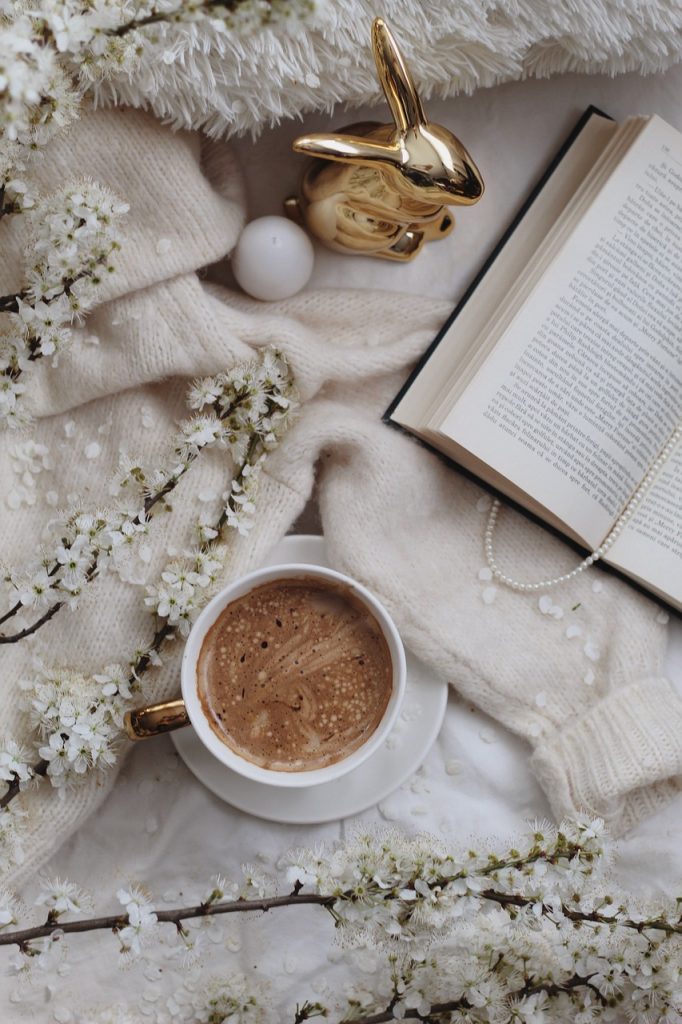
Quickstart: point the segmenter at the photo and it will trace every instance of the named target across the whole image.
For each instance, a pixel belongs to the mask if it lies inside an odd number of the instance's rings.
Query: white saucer
[[[356,814],[379,802],[411,776],[422,763],[438,734],[444,717],[448,691],[447,683],[437,677],[407,651],[407,686],[403,707],[396,725],[383,746],[364,763],[342,778],[307,788],[289,790],[252,781],[232,771],[216,759],[203,745],[190,727],[170,734],[178,753],[195,776],[218,797],[241,810],[259,817],[282,823],[297,824],[313,824],[335,820]],[[278,543],[264,562],[265,566],[294,562],[329,566],[323,537],[291,534]]]

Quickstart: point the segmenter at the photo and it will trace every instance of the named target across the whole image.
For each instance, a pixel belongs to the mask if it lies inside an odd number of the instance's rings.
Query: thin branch
[[[34,623],[14,634],[6,635],[0,635],[0,645],[6,645],[16,643],[35,633],[53,617],[61,608],[65,603],[62,601],[58,601],[53,605],[38,619]],[[3,621],[5,621],[10,617],[9,612]]]
[[[0,799],[0,810],[8,805],[20,791],[20,783],[16,776],[15,776],[8,786],[7,790]],[[45,776],[48,766],[48,761],[42,760],[32,766],[33,776]]]
[[[155,494],[147,497],[144,502],[144,511],[132,520],[132,525],[140,525],[150,510],[174,488],[197,456],[189,456],[186,464]],[[57,601],[38,619],[34,623],[14,634],[0,634],[0,645],[7,645],[15,643],[35,633],[55,615],[64,605],[66,601]],[[96,555],[85,574],[84,584],[90,582],[96,574],[98,565],[98,559]],[[0,620],[0,624],[6,622],[22,608],[21,602],[17,602]],[[48,575],[53,575],[59,570],[59,563],[55,563],[51,568]]]
[[[406,1009],[401,1019],[407,1019],[429,1021],[435,1020],[437,1016],[463,1009],[469,1009],[471,1004],[464,998],[457,1000],[434,1004],[427,1015],[422,1015],[415,1009]],[[391,1007],[387,1007],[384,1011],[372,1015],[354,1019],[354,1024],[384,1024],[395,1021],[395,1016]]]
[[[159,11],[154,9],[148,14],[138,18],[133,18],[114,29],[107,30],[105,34],[117,37],[123,37],[131,32],[150,25],[162,22],[171,22],[181,19],[184,10],[186,5],[181,3],[178,7],[172,10]],[[221,8],[230,11],[236,10],[245,0],[204,0],[201,6],[205,9]]]
[[[316,905],[328,908],[334,903],[336,897],[327,897],[314,894],[292,894],[285,896],[254,900],[237,900],[224,903],[202,904],[164,911],[156,911],[158,923],[171,923],[178,927],[182,922],[194,919],[236,913],[265,912],[287,906],[304,905]],[[98,930],[120,930],[129,923],[127,913],[90,919],[62,922],[58,920],[34,927],[10,932],[0,932],[0,945],[17,945],[23,948],[33,940],[51,935],[55,932],[66,934],[88,932]]]
[[[0,634],[0,645],[7,645],[15,643],[35,633],[45,624],[63,607],[66,602],[61,600],[51,605],[43,615],[30,625],[14,634]],[[145,501],[143,514],[135,517],[132,521],[132,525],[139,525],[149,509],[167,493],[182,474],[178,473],[176,477],[172,478],[158,493]],[[98,557],[96,553],[85,574],[84,584],[90,582],[97,573],[98,565]],[[0,624],[6,622],[20,611],[23,606],[18,602],[0,618]],[[54,576],[60,568],[60,563],[54,562],[49,571],[47,576]],[[62,543],[66,546],[67,540],[62,537]]]
[[[0,616],[0,625],[4,624],[7,621],[15,615],[21,610],[23,606],[21,601],[17,601],[15,605],[11,606],[9,610],[2,616]]]
[[[577,923],[593,923],[613,926],[617,925],[641,932],[652,930],[664,931],[668,934],[682,934],[682,921],[671,923],[663,919],[653,919],[639,922],[629,918],[616,918],[603,914],[598,911],[582,911],[578,909],[572,909],[562,904],[562,915],[567,918]],[[518,895],[498,892],[492,889],[488,889],[476,894],[480,897],[505,907],[513,906],[522,908],[536,904],[538,900]],[[542,913],[547,916],[553,912],[551,907],[542,904]]]
[[[0,618],[0,625],[3,624],[19,612],[24,607],[19,600]],[[15,642],[15,635],[11,635],[7,636],[0,634],[0,644]],[[54,576],[58,571],[61,564],[55,561],[48,572],[49,577]],[[66,544],[66,540],[62,537],[62,543]],[[16,635],[17,640],[22,638]],[[64,602],[59,602],[60,606]],[[39,628],[37,624],[35,628]]]
[[[520,998],[544,992],[551,997],[583,987],[587,987],[598,996],[600,1002],[606,1002],[599,991],[590,982],[590,977],[583,977],[579,975],[574,975],[561,984],[554,983],[531,985],[527,984],[509,995]],[[422,1014],[416,1009],[406,1009],[401,1019],[417,1020],[427,1022],[432,1021],[441,1016],[461,1010],[471,1009],[472,1005],[464,996],[459,999],[433,1004],[427,1014]],[[395,1020],[392,1003],[386,1009],[375,1014],[359,1018],[354,1018],[354,1024],[386,1024]]]
[[[16,293],[0,296],[0,312],[5,313],[16,313],[19,309],[19,303],[26,300],[30,297],[30,293],[28,289],[23,289]]]
[[[152,663],[152,652],[158,652],[161,648],[166,640],[173,637],[174,631],[167,621],[156,632],[149,647],[141,657],[136,660],[128,680],[131,683],[145,673]]]
[[[25,300],[28,296],[28,292],[24,290],[18,293],[2,296],[0,296],[0,312],[7,313],[14,313],[18,312],[19,306],[19,301]]]

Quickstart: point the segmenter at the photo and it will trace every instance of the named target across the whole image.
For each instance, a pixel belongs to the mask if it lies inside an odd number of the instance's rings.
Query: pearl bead
[[[285,217],[275,216],[265,216],[250,222],[242,232],[232,256],[232,270],[237,281],[244,291],[255,298],[270,301],[287,298],[299,292],[307,283],[312,273],[314,262],[314,251],[312,243],[303,229]]]

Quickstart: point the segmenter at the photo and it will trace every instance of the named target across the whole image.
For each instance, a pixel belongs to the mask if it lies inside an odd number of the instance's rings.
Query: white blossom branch
[[[151,26],[207,20],[216,28],[242,35],[251,33],[264,25],[311,17],[315,0],[183,0],[175,5],[151,3],[147,0],[104,0],[96,4],[81,0],[50,0],[50,4],[33,7],[18,0],[10,0],[3,9],[3,18],[0,22],[0,61],[8,80],[0,110],[0,131],[5,143],[5,155],[10,161],[22,152],[29,155],[77,118],[82,96],[93,83],[109,76],[133,71],[139,63],[146,41],[145,29]]]
[[[567,900],[561,904],[561,916],[577,924],[584,923],[612,926],[615,919],[619,926],[642,933],[651,930],[664,932],[671,935],[682,935],[682,914],[675,920],[671,921],[661,917],[646,918],[639,920],[622,916],[625,912],[625,907],[614,907],[612,897],[605,897],[603,910],[584,911],[577,907],[572,907]],[[538,914],[552,918],[556,913],[556,907],[537,900],[537,898],[498,892],[492,889],[482,891],[479,895],[481,899],[488,900],[497,904],[507,910],[518,908],[523,910],[531,908]]]
[[[48,908],[47,920],[33,927],[18,928],[18,905],[9,894],[0,894],[0,945],[17,947],[28,963],[37,956],[43,969],[51,947],[68,935],[100,930],[113,932],[126,958],[137,957],[164,924],[172,925],[170,949],[195,955],[209,920],[217,916],[261,912],[302,905],[321,906],[331,916],[345,946],[385,954],[371,993],[363,983],[349,993],[345,1011],[319,1000],[299,1003],[293,1015],[295,1024],[320,1017],[374,1024],[400,1019],[476,1024],[580,1024],[613,1017],[616,1008],[647,1024],[673,1024],[682,1008],[682,938],[679,900],[632,913],[604,894],[595,873],[604,857],[601,821],[564,822],[558,832],[536,827],[530,837],[502,856],[471,851],[462,857],[451,854],[436,837],[356,836],[330,850],[294,850],[284,857],[287,884],[294,886],[285,896],[276,895],[276,882],[246,864],[242,884],[214,876],[202,901],[179,909],[157,910],[148,891],[134,884],[117,891],[120,913],[72,920],[83,913],[90,897],[75,884],[57,879],[43,881],[37,903]],[[263,1008],[244,978],[222,982],[220,999],[206,995],[206,1008],[195,1003],[196,1019],[205,1019],[208,1006],[218,1021],[217,1006],[236,1013],[241,1024],[262,1019]]]
[[[0,634],[0,645],[16,643],[35,633],[66,605],[73,607],[84,586],[97,575],[102,561],[116,556],[116,538],[130,542],[146,532],[151,514],[174,490],[201,453],[217,445],[230,449],[238,459],[243,450],[245,436],[263,434],[270,429],[269,417],[283,407],[278,403],[290,401],[291,383],[287,376],[262,379],[258,374],[245,374],[242,366],[233,373],[225,373],[218,385],[215,378],[195,382],[190,393],[190,401],[202,401],[215,419],[210,421],[205,414],[184,421],[175,440],[169,471],[156,471],[153,478],[161,478],[158,486],[150,482],[139,464],[128,465],[122,486],[137,485],[140,491],[141,511],[132,514],[123,508],[108,513],[99,513],[95,520],[74,515],[65,522],[56,557],[40,563],[21,575],[9,572],[7,580],[21,596],[0,619],[1,626],[32,604],[45,603],[52,594],[60,595],[58,599],[32,623],[13,633]],[[250,421],[253,403],[265,402],[255,422]]]
[[[185,463],[198,455],[203,446],[220,437],[239,461],[238,469],[222,499],[222,509],[212,524],[201,524],[202,542],[182,560],[166,565],[157,584],[147,587],[146,607],[157,617],[157,629],[149,645],[134,654],[127,675],[120,665],[111,665],[88,680],[79,673],[61,670],[45,670],[40,678],[25,685],[30,694],[29,712],[42,744],[38,748],[40,760],[31,764],[12,739],[0,743],[0,776],[8,785],[0,801],[0,812],[7,812],[8,806],[37,776],[45,776],[58,788],[79,782],[91,768],[106,769],[115,762],[117,746],[123,741],[123,716],[140,688],[140,678],[153,665],[159,664],[159,652],[168,639],[187,633],[196,614],[206,602],[222,566],[222,549],[216,545],[226,527],[247,533],[255,510],[254,493],[261,463],[286,430],[295,404],[295,390],[285,361],[277,351],[266,349],[257,359],[218,376],[195,382],[188,401],[196,408],[213,405],[217,413],[212,417],[196,417],[183,425]],[[135,466],[131,475],[146,487],[146,476]],[[161,488],[149,497],[152,502],[162,501]],[[179,475],[176,468],[163,486]]]
[[[0,297],[1,331],[0,338],[0,424],[11,427],[23,426],[30,420],[23,408],[26,386],[21,380],[31,363],[46,356],[57,357],[71,342],[71,326],[91,308],[104,277],[114,272],[112,256],[120,247],[116,222],[129,209],[107,189],[93,182],[85,181],[78,185],[61,189],[29,211],[30,237],[25,256],[25,286],[20,292]]]
[[[475,1009],[475,1004],[465,997],[431,1004],[428,1010],[423,1013],[415,1008],[402,1008],[400,1018],[396,1018],[394,1001],[383,1010],[369,1015],[353,1017],[353,1024],[389,1024],[397,1019],[426,1021],[434,1024],[437,1018],[444,1019],[446,1015],[452,1020],[451,1015],[459,1011],[470,1011]],[[550,983],[534,985],[526,983],[514,989],[511,985],[506,994],[509,999],[523,1000],[542,994],[552,998],[564,993],[570,993],[579,988],[586,988],[596,995],[598,1002],[606,1007],[607,1001],[591,982],[591,978],[574,975],[559,983]],[[296,1016],[293,1024],[300,1024],[304,1021],[321,1014],[312,1013]]]
[[[158,665],[158,654],[167,640],[173,637],[173,629],[167,623],[159,626],[148,647],[137,653],[132,661],[130,671],[123,686],[117,688],[113,696],[119,696],[120,690],[133,688],[133,692],[138,687],[140,678],[153,666]],[[50,759],[42,758],[32,765],[23,765],[25,772],[12,771],[5,793],[0,798],[0,810],[6,808],[17,795],[25,788],[24,783],[30,779],[47,776],[51,763]],[[68,758],[68,747],[65,745],[69,735],[58,727],[57,731],[51,734],[61,738],[57,756],[62,760]],[[95,710],[95,693],[89,702],[91,712]]]
[[[679,905],[671,906],[669,915],[629,916],[625,906],[616,906],[610,896],[600,896],[594,907],[581,908],[578,901],[559,893],[590,877],[604,853],[600,838],[604,824],[599,820],[564,824],[555,834],[533,832],[525,851],[511,850],[507,857],[481,856],[471,852],[463,861],[434,849],[426,861],[424,839],[403,840],[413,857],[393,858],[389,842],[381,846],[369,835],[341,847],[336,860],[306,851],[294,851],[287,856],[287,881],[295,880],[291,893],[281,896],[262,896],[262,892],[272,883],[247,876],[247,886],[261,888],[259,898],[221,899],[230,886],[219,878],[202,903],[155,913],[155,921],[179,926],[185,921],[214,915],[271,910],[287,906],[318,905],[328,910],[337,925],[351,929],[357,922],[357,912],[372,919],[372,908],[390,907],[392,919],[402,927],[387,931],[396,941],[403,936],[412,942],[411,925],[424,926],[423,911],[439,902],[451,909],[459,902],[497,905],[514,920],[520,911],[532,910],[534,917],[546,916],[553,924],[564,919],[579,924],[682,936],[682,915]],[[65,922],[56,913],[43,924],[18,931],[0,931],[0,945],[21,945],[54,934],[120,929],[127,922],[126,915],[113,915]],[[547,880],[555,895],[545,903],[537,892],[538,879]],[[326,878],[310,871],[311,865],[324,869]],[[384,865],[381,874],[376,873],[377,863]],[[314,891],[304,892],[307,883]]]
[[[299,17],[312,12],[315,6],[312,0],[288,0],[265,0],[256,8],[252,0],[185,0],[172,8],[162,8],[152,7],[147,13],[138,14],[115,28],[107,30],[107,34],[121,38],[132,32],[160,23],[172,24],[184,21],[195,21],[205,15],[213,20],[221,19],[229,27],[234,26],[234,16],[244,11],[251,23],[264,25],[283,18]]]

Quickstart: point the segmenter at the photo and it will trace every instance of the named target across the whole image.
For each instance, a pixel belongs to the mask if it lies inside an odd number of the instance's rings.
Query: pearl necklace
[[[682,438],[682,423],[675,430],[635,491],[602,544],[573,569],[562,575],[532,583],[518,581],[504,574],[495,561],[493,547],[493,534],[501,506],[500,500],[495,498],[491,507],[484,535],[484,546],[486,561],[495,582],[517,591],[537,591],[551,588],[574,578],[598,561],[606,554],[623,530],[650,488],[657,473]]]

